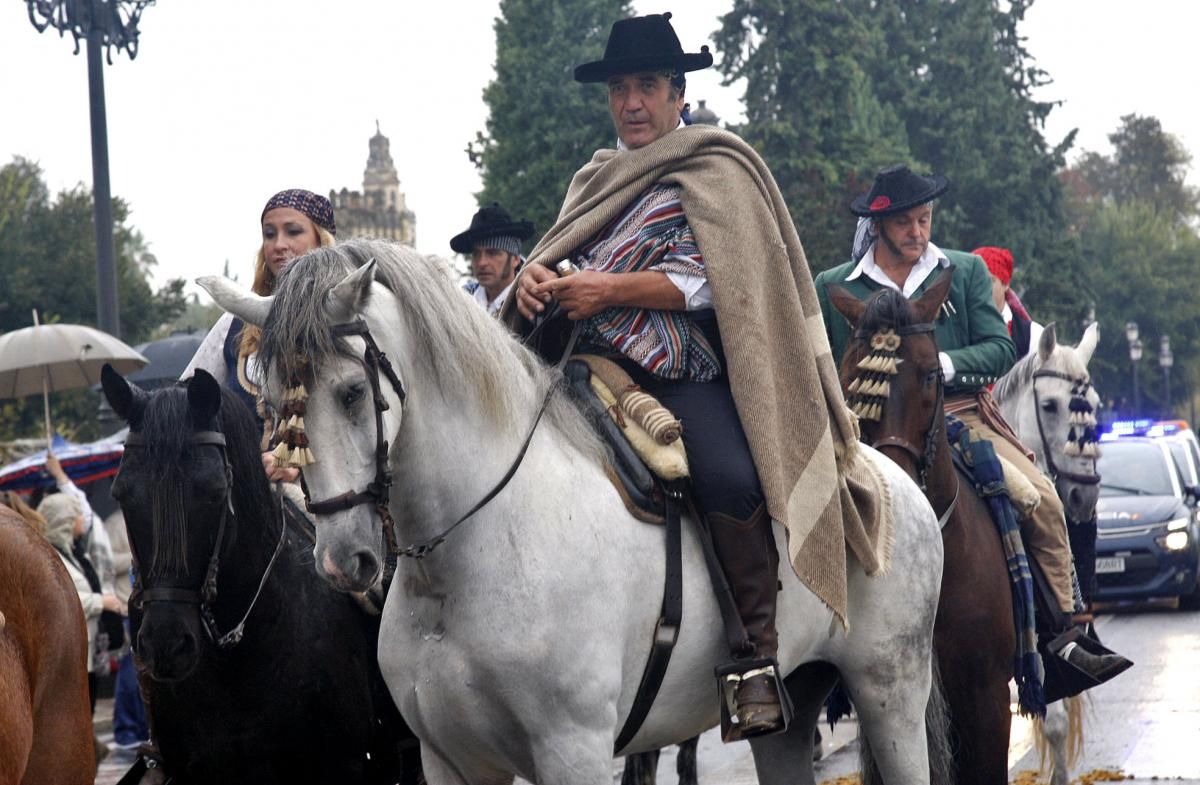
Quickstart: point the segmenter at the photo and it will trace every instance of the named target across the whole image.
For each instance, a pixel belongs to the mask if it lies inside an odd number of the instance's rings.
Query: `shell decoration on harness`
[[[1097,422],[1092,405],[1086,397],[1091,388],[1090,379],[1086,377],[1073,382],[1069,404],[1069,428],[1067,440],[1064,449],[1064,455],[1094,458],[1099,457],[1099,440],[1097,430]]]
[[[293,375],[285,392],[275,437],[278,443],[272,452],[278,466],[298,468],[315,463],[315,457],[309,446],[304,423],[308,393],[298,375]]]
[[[851,410],[862,420],[879,421],[885,404],[890,394],[890,379],[898,373],[897,352],[901,344],[901,337],[891,328],[875,332],[870,339],[871,352],[858,363],[859,374],[847,387]]]

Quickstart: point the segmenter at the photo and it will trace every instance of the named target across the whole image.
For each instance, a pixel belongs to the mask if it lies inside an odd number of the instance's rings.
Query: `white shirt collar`
[[[485,308],[490,315],[496,315],[502,307],[516,280],[514,276],[514,280],[507,286],[492,300],[488,300],[486,291],[482,285],[476,287],[473,293],[473,297],[478,304]]]
[[[1014,315],[1011,306],[1006,302],[1005,302],[1000,312],[1003,319],[1007,326],[1013,322]]]
[[[622,140],[618,137],[617,147],[618,151],[626,151],[629,149]],[[686,127],[686,125],[681,118],[678,124],[674,130]]]
[[[879,241],[877,239],[867,251],[845,280],[854,280],[863,275],[884,286],[901,292],[906,298],[910,298],[931,273],[944,261],[948,265],[948,260],[937,246],[929,242],[925,251],[910,271],[903,287],[898,286],[875,262],[875,248]]]

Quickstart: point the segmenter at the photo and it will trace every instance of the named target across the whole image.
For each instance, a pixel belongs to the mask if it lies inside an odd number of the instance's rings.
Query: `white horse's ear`
[[[365,264],[349,274],[328,293],[329,306],[336,322],[348,321],[361,311],[369,295],[371,285],[374,281],[377,261],[373,258]]]
[[[1039,341],[1038,352],[1041,360],[1043,364],[1049,360],[1057,345],[1056,330],[1056,326],[1053,321],[1045,326]]]
[[[219,276],[207,276],[196,279],[196,283],[206,290],[218,305],[224,310],[252,325],[262,327],[265,323],[273,301],[273,296],[265,297],[256,294],[250,290],[243,288],[229,279]]]
[[[1079,358],[1085,367],[1089,364],[1091,358],[1097,346],[1099,337],[1099,329],[1098,322],[1092,322],[1086,329],[1076,351]]]

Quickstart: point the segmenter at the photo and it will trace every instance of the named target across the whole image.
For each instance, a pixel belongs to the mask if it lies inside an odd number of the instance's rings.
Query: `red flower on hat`
[[[879,195],[869,205],[869,210],[876,211],[885,209],[891,205],[891,201],[890,198],[884,195]]]

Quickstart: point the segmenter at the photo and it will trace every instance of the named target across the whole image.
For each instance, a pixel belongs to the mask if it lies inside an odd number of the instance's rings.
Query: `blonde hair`
[[[252,291],[261,296],[268,296],[274,293],[276,278],[270,269],[261,243],[256,256],[254,279],[252,285]],[[261,336],[261,331],[259,327],[245,323],[242,328],[238,354],[239,359],[257,353]],[[318,247],[326,247],[333,246],[336,242],[335,236],[323,227],[313,223],[318,239]]]
[[[45,535],[47,528],[47,521],[41,514],[28,505],[20,495],[12,491],[4,491],[0,502],[18,514],[40,534]]]

